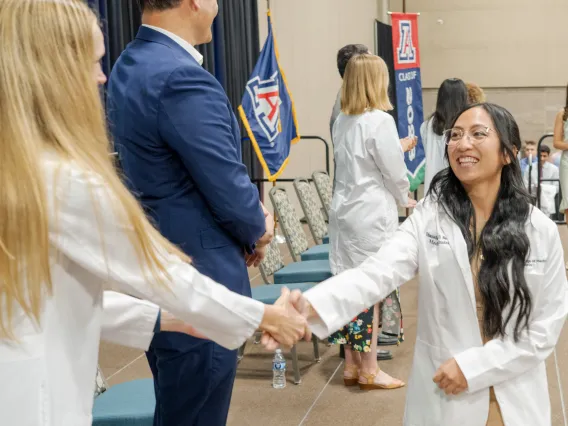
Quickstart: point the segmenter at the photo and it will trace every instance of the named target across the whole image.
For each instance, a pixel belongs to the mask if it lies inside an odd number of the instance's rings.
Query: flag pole
[[[276,213],[274,211],[274,218],[273,216],[274,222],[274,232],[276,235],[276,232],[278,228],[278,222]],[[271,4],[270,0],[266,0],[267,2],[267,10],[270,11],[271,9]],[[272,184],[273,188],[276,187],[276,181],[273,181]]]

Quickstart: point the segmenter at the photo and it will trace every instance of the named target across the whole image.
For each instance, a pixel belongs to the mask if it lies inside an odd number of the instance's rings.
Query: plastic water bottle
[[[277,349],[275,355],[273,359],[273,388],[278,389],[285,388],[286,384],[286,361],[280,349]]]

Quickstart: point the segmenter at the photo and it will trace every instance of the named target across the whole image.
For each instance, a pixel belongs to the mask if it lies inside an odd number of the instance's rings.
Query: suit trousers
[[[154,426],[222,426],[226,424],[237,366],[237,351],[226,349],[212,342],[180,334],[174,337],[178,344],[159,347],[154,340],[146,355],[153,374],[156,398],[156,406],[154,418]]]

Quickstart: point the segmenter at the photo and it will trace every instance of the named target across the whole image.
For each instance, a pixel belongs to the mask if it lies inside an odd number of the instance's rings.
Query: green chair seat
[[[285,285],[261,285],[252,289],[252,298],[265,304],[274,304],[281,294],[281,289]],[[293,283],[287,284],[285,286],[291,290],[295,290],[297,289],[303,292],[305,292],[317,284],[311,283]]]
[[[329,260],[314,260],[312,261],[294,262],[282,268],[274,274],[274,283],[277,284],[302,283],[318,283],[332,277]]]
[[[329,244],[322,244],[310,248],[301,254],[301,261],[322,260],[329,260]]]
[[[111,387],[95,399],[93,410],[93,426],[152,426],[154,417],[155,402],[154,384],[153,379],[141,379],[119,384]]]

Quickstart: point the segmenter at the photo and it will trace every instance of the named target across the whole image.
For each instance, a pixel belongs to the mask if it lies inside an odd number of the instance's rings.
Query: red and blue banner
[[[418,142],[415,148],[405,154],[405,159],[411,191],[415,191],[424,180],[425,170],[425,155],[424,148],[420,133],[420,127],[424,120],[420,63],[417,14],[392,13],[391,17],[392,21],[395,82],[398,119],[398,130],[400,138],[418,136]]]
[[[279,64],[279,57],[274,35],[270,13],[268,12],[268,36],[260,55],[259,59],[246,86],[246,92],[239,107],[239,112],[255,151],[269,181],[275,181],[284,170],[288,162],[291,145],[300,140],[296,114],[294,104],[288,88],[285,76]]]

